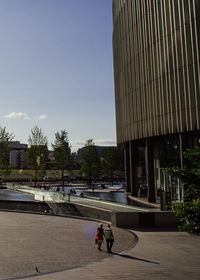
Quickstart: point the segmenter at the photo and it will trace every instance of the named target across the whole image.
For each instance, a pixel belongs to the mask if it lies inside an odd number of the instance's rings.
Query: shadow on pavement
[[[108,253],[110,254],[125,258],[134,260],[141,261],[154,264],[159,264],[161,263],[151,261],[149,260],[144,259],[135,257],[125,254],[116,253],[112,252],[113,253]]]

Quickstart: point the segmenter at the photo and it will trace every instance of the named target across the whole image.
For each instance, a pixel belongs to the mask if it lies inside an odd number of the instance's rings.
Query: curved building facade
[[[142,182],[147,185],[149,201],[155,201],[160,190],[169,191],[173,200],[182,199],[182,188],[180,183],[176,178],[172,178],[163,173],[161,169],[174,164],[183,165],[182,151],[188,147],[193,147],[200,144],[200,12],[200,0],[178,0],[174,1],[156,0],[113,0],[113,48],[115,92],[117,139],[118,144],[124,145],[125,151],[127,191],[134,195],[138,195],[138,184]]]

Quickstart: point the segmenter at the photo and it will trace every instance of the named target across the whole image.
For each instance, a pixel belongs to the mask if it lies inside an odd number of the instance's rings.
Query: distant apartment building
[[[177,0],[173,1],[149,0],[113,0],[113,46],[114,68],[115,94],[117,138],[117,144],[123,146],[125,154],[126,191],[133,196],[137,196],[138,186],[140,182],[147,184],[149,201],[154,203],[160,190],[170,193],[172,200],[182,200],[183,186],[179,180],[166,174],[162,169],[174,165],[183,166],[183,153],[186,148],[200,146],[200,0]]]
[[[10,142],[10,163],[13,168],[17,168],[22,169],[27,167],[27,163],[25,157],[25,152],[27,151],[28,147],[28,145],[26,144],[22,144],[18,141],[14,141]]]

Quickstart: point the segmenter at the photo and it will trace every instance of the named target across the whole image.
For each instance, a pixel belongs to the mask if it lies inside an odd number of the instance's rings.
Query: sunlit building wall
[[[174,164],[182,166],[183,162],[182,152],[187,147],[193,147],[200,144],[200,62],[199,58],[200,52],[200,0],[178,0],[174,1],[156,0],[113,0],[113,48],[115,92],[117,139],[117,143],[124,146],[126,158],[126,179],[127,191],[133,195],[137,195],[137,187],[139,182],[147,183],[149,201],[155,201],[159,189],[171,192],[172,199],[181,199],[182,193],[180,182],[176,179],[170,177],[163,173],[163,168]]]

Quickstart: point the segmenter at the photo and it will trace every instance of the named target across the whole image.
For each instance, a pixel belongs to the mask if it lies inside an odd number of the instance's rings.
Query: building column
[[[146,161],[145,159],[146,165],[146,177],[148,188],[148,201],[154,203],[156,202],[155,191],[154,174],[154,170],[153,153],[153,143],[152,139],[148,139],[150,138],[146,139]]]
[[[183,168],[183,139],[181,138],[183,138],[180,132],[179,134],[179,142],[180,156],[180,167]]]
[[[180,168],[183,169],[184,165],[183,151],[185,150],[185,144],[186,138],[185,140],[184,134],[183,136],[180,132],[179,134],[179,147],[180,151],[179,149],[180,155]],[[184,192],[184,186],[182,182],[180,180],[179,182],[178,197],[181,202],[183,200]]]
[[[138,146],[136,141],[131,141],[130,140],[129,145],[130,169],[130,179],[131,195],[133,196],[137,196],[137,170],[138,152]]]
[[[125,176],[126,192],[130,193],[131,192],[130,179],[130,161],[129,146],[129,142],[125,142],[127,143],[124,143],[124,160]]]

